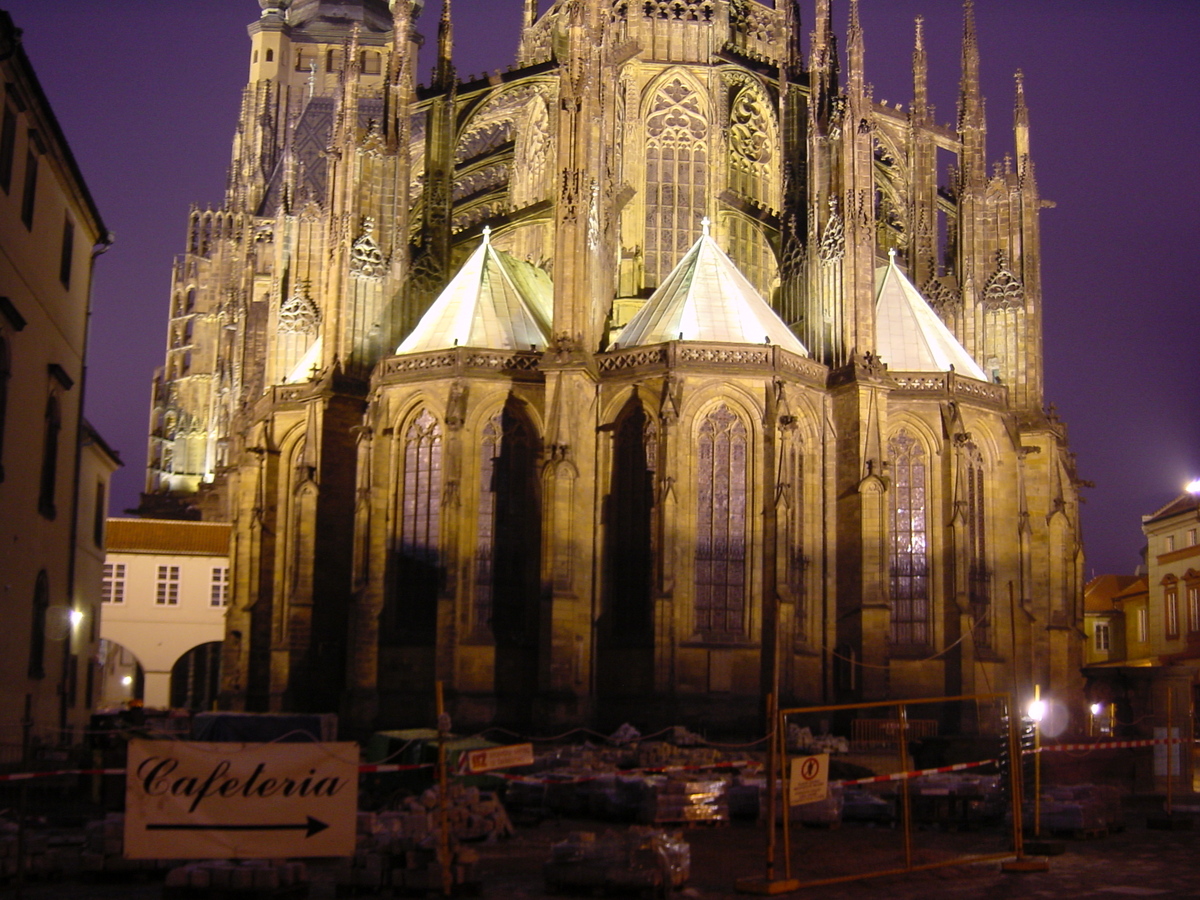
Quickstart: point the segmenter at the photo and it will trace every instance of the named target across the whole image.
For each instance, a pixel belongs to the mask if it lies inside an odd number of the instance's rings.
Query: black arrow
[[[308,815],[306,824],[151,824],[146,824],[146,830],[152,831],[306,831],[305,838],[311,837],[327,829],[329,825]]]

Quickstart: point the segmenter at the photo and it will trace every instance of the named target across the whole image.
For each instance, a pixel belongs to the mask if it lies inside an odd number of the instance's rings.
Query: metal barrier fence
[[[994,693],[900,701],[778,709],[771,756],[779,762],[768,765],[767,781],[780,789],[770,797],[767,856],[767,881],[744,880],[737,886],[748,893],[781,893],[798,889],[976,862],[1022,858],[1021,766],[1004,778],[1009,761],[1022,759],[1016,707],[1010,695]],[[800,826],[835,828],[845,817],[888,827],[842,835],[840,851],[821,835],[808,830],[808,852],[797,856],[793,847],[795,830]],[[776,829],[782,830],[784,879],[775,881]],[[822,766],[827,766],[828,788],[823,792],[804,791],[806,780],[821,781]],[[848,850],[848,840],[856,841],[858,850]],[[918,831],[930,838],[918,841]]]

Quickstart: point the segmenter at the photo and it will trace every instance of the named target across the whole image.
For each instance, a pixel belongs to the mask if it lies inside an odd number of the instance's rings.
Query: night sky
[[[1131,572],[1141,559],[1140,519],[1173,497],[1200,471],[1200,164],[1200,2],[1183,0],[976,0],[992,161],[1012,150],[1013,72],[1024,70],[1033,154],[1041,194],[1058,205],[1042,213],[1046,396],[1067,424],[1080,476],[1096,485],[1084,491],[1086,574]],[[151,372],[163,361],[171,260],[183,249],[188,208],[220,205],[240,98],[249,63],[246,28],[260,13],[254,0],[0,0],[25,33],[25,46],[116,244],[97,260],[86,406],[88,417],[127,463],[114,480],[112,513],[134,506],[143,483]],[[913,18],[924,15],[933,102],[940,122],[954,121],[962,31],[961,0],[861,0],[867,73],[877,100],[910,104]],[[454,0],[457,68],[463,76],[509,65],[516,49],[522,0]],[[430,0],[420,28],[433,43],[440,1]],[[814,0],[800,0],[805,35],[811,30]],[[846,0],[833,0],[839,34],[845,34]],[[423,59],[419,76],[426,81],[432,64]]]

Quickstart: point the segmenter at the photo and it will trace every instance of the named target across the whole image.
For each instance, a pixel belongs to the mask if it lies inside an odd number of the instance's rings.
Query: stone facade
[[[438,680],[457,722],[541,726],[677,722],[727,729],[754,726],[771,683],[789,704],[1029,689],[1034,682],[1079,698],[1083,610],[1077,484],[1063,424],[1043,409],[1038,190],[1028,152],[1028,114],[1019,77],[1012,158],[988,174],[973,11],[967,4],[958,128],[937,126],[929,115],[921,22],[917,23],[911,109],[875,104],[864,81],[864,38],[852,3],[845,66],[838,61],[829,0],[817,0],[810,58],[801,58],[799,6],[742,0],[580,0],[544,12],[527,2],[516,66],[495,76],[460,82],[452,66],[453,21],[445,4],[432,84],[416,88],[412,0],[263,0],[224,207],[192,213],[189,247],[175,268],[170,343],[152,409],[148,491],[229,515],[234,594],[224,652],[224,701],[233,708],[338,710],[353,729],[428,722]],[[730,336],[725,295],[700,296],[705,322],[658,323],[654,341],[623,342],[621,326],[681,288],[680,259],[709,232],[723,254],[804,346]],[[971,374],[944,363],[903,372],[887,364],[913,335],[877,333],[878,273],[897,265],[973,362]],[[477,290],[491,310],[526,310],[488,339],[430,338],[464,287],[452,279],[484,241],[498,254]],[[954,153],[958,167],[939,181],[937,151]]]

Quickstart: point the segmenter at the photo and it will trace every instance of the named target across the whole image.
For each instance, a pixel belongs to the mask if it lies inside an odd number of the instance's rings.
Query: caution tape
[[[1136,740],[1042,745],[1038,750],[1026,749],[1024,753],[1063,751],[1080,751],[1141,748],[1163,744],[1175,744],[1190,743],[1188,738],[1175,737]],[[985,760],[864,778],[831,782],[842,786],[897,781],[930,775],[950,773],[997,763],[996,759]],[[14,773],[0,773],[0,782],[8,782],[58,776],[105,775],[126,775],[126,768],[101,768],[97,769],[69,769]],[[762,766],[756,763],[723,762],[705,765],[651,767],[627,771],[620,774],[661,774],[729,768],[754,768]],[[432,763],[426,764],[361,764],[358,769],[360,774],[390,773],[434,768]],[[527,776],[510,775],[494,773],[514,782],[536,782],[560,784],[582,783],[595,780],[595,776],[578,776],[571,778],[540,779]]]
[[[1109,741],[1103,742],[1041,745],[1040,752],[1063,751],[1083,751],[1101,749],[1124,749],[1144,747],[1172,743],[1189,743],[1189,739],[1177,737],[1167,738],[1146,739],[1126,741]],[[1025,752],[1035,752],[1030,749]]]
[[[831,784],[847,786],[898,781],[930,775],[961,771],[968,769],[998,763],[995,759],[985,760],[951,765],[933,768],[894,773],[886,775],[874,776],[859,779],[831,781]]]

